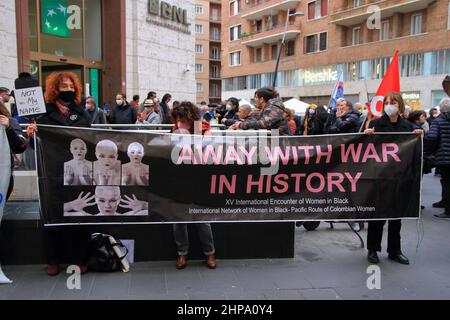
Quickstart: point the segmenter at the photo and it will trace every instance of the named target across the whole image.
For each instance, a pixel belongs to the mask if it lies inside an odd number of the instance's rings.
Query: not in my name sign
[[[42,88],[40,87],[30,87],[32,88],[19,89],[15,90],[15,97],[18,113],[21,117],[34,115],[46,113],[46,108]]]

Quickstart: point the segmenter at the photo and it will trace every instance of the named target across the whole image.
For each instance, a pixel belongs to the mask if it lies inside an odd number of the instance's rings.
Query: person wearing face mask
[[[222,117],[221,123],[228,127],[234,124],[238,119],[239,101],[238,99],[233,97],[234,98],[230,98],[227,100],[226,109],[226,113],[223,118]]]
[[[355,111],[351,102],[344,99],[338,99],[336,114],[331,114],[329,118],[325,127],[325,133],[330,134],[334,134],[353,133],[358,132],[359,128],[359,114]]]
[[[309,136],[314,135],[322,135],[324,132],[324,127],[326,122],[328,118],[328,114],[326,110],[323,106],[318,106],[312,103],[309,108],[307,108],[303,121],[301,130],[301,134]]]
[[[399,93],[390,93],[385,96],[383,104],[383,117],[374,120],[369,124],[369,129],[365,130],[365,134],[373,134],[379,132],[389,133],[402,132],[413,132],[418,136],[423,135],[423,130],[413,128],[412,124],[401,116],[405,110],[405,103]],[[401,264],[408,265],[410,260],[402,253],[400,232],[401,230],[401,220],[389,220],[387,252],[390,260],[395,261]],[[380,263],[377,252],[381,252],[381,246],[383,231],[386,220],[379,221],[370,221],[368,224],[367,245],[369,262],[375,264]],[[390,181],[383,190],[388,193],[390,192],[394,193],[400,186]],[[386,208],[386,210],[394,210],[391,208]]]
[[[94,97],[90,96],[86,99],[86,101],[85,108],[91,119],[91,124],[106,124],[106,120],[104,112],[96,106],[96,101]]]
[[[85,109],[81,105],[81,99],[82,87],[77,75],[71,72],[54,72],[47,77],[45,95],[47,113],[37,118],[37,123],[41,124],[74,127],[85,127],[87,128],[91,126],[91,118]],[[71,258],[68,262],[79,266],[81,273],[88,272],[86,267],[88,251],[89,229],[86,227],[76,226],[78,227],[68,227],[44,228],[44,245],[46,250],[47,260],[47,274],[51,276],[56,276],[60,271],[60,265],[64,252],[68,249],[62,247],[62,243],[76,243],[73,249]]]
[[[126,99],[126,95],[122,93],[116,94],[116,105],[111,112],[109,119],[109,123],[114,124],[135,124],[137,120],[137,110],[134,108],[132,108]]]

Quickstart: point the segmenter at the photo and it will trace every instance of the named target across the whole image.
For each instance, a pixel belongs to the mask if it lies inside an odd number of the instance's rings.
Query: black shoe
[[[298,228],[302,226],[303,224],[304,223],[300,221],[296,221],[298,222],[295,222],[296,227]]]
[[[424,210],[425,208],[426,207],[422,205],[421,208],[421,210]]]
[[[368,261],[373,264],[377,264],[379,263],[379,259],[376,251],[369,251],[368,256]]]
[[[435,208],[445,208],[445,205],[443,201],[441,199],[441,201],[434,203],[433,203],[432,207]]]
[[[435,214],[434,217],[442,219],[450,219],[450,215],[444,212],[444,213],[439,214]]]
[[[404,265],[409,265],[409,261],[408,258],[401,253],[397,254],[395,254],[393,255],[389,254],[389,259],[397,262]]]

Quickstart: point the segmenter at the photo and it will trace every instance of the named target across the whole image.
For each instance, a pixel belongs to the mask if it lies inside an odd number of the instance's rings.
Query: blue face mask
[[[209,111],[209,114],[212,116],[214,116],[214,112],[213,111]]]

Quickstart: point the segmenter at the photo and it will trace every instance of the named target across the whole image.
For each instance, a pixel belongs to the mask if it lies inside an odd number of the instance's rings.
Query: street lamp
[[[273,89],[275,89],[276,85],[277,75],[282,51],[284,46],[285,46],[285,40],[288,27],[289,19],[291,17],[301,17],[305,15],[303,12],[296,12],[291,14],[290,11],[288,9],[286,19],[284,33],[283,31],[283,36],[280,48],[278,52],[277,60],[274,77],[273,84]]]

